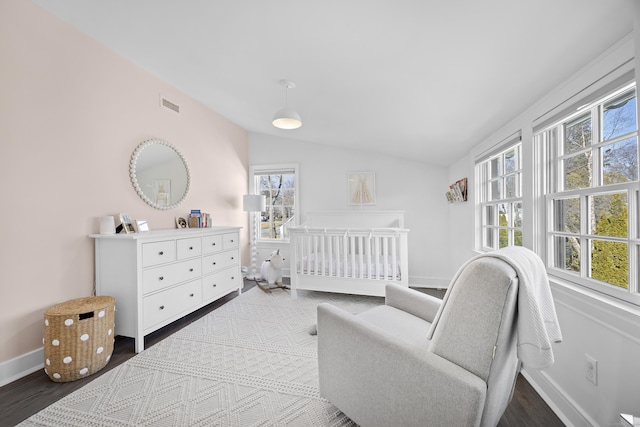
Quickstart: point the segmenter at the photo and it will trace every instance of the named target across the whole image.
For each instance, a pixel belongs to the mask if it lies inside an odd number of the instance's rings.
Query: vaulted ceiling
[[[366,149],[436,165],[449,165],[620,39],[633,30],[633,0],[236,0],[33,0],[57,16],[251,132],[356,149]],[[303,127],[288,132],[271,126],[272,115],[285,104],[285,89],[277,83],[281,79],[292,79],[298,86],[288,92],[289,104],[303,116]]]

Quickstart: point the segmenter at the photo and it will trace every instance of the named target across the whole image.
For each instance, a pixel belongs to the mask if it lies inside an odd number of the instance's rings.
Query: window
[[[479,185],[480,225],[479,246],[481,250],[488,251],[509,246],[522,246],[523,207],[522,200],[522,167],[520,134],[516,137],[500,147],[509,146],[496,154],[492,154],[476,163],[476,175]]]
[[[638,201],[638,134],[636,84],[628,84],[581,107],[573,113],[562,117],[553,124],[534,134],[534,141],[543,157],[539,163],[546,181],[540,214],[545,217],[546,260],[550,273],[596,290],[633,302],[638,302],[638,272],[640,248]]]
[[[264,166],[252,167],[253,183],[252,192],[266,196],[266,206],[265,211],[260,213],[258,240],[288,240],[288,227],[293,226],[296,221],[297,204],[297,166],[277,165],[273,167]]]

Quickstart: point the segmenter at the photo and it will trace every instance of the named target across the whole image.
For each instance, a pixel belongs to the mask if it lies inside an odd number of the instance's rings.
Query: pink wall
[[[247,191],[247,132],[31,3],[23,0],[3,0],[0,4],[0,182],[2,231],[0,237],[0,364],[42,347],[42,312],[49,306],[69,299],[91,295],[93,286],[94,262],[93,242],[87,235],[98,231],[98,217],[125,211],[133,218],[146,218],[152,228],[174,228],[174,216],[184,216],[194,207],[212,213],[215,225],[243,225],[243,242],[246,249],[247,216],[241,209],[241,195]],[[191,188],[185,202],[175,210],[163,211],[152,209],[138,197],[129,181],[128,168],[131,154],[139,143],[149,138],[159,138],[174,144],[187,159],[191,173]],[[179,114],[159,107],[159,93],[182,107]]]

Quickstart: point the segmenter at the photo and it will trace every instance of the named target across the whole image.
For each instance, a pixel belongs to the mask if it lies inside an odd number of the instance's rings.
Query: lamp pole
[[[266,205],[266,197],[262,195],[243,195],[243,210],[249,212],[252,217],[251,225],[252,229],[251,252],[251,268],[250,272],[251,274],[246,277],[252,280],[257,280],[261,277],[257,272],[256,264],[257,262],[257,251],[258,229],[259,225],[258,216],[259,212],[264,212]]]

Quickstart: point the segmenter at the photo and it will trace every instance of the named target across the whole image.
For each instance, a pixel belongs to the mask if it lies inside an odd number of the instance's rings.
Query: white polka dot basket
[[[110,360],[114,346],[114,326],[115,298],[108,296],[97,296],[76,299],[55,305],[46,310],[44,314],[44,370],[51,380],[57,382],[65,382],[74,381],[88,376],[102,369]]]

